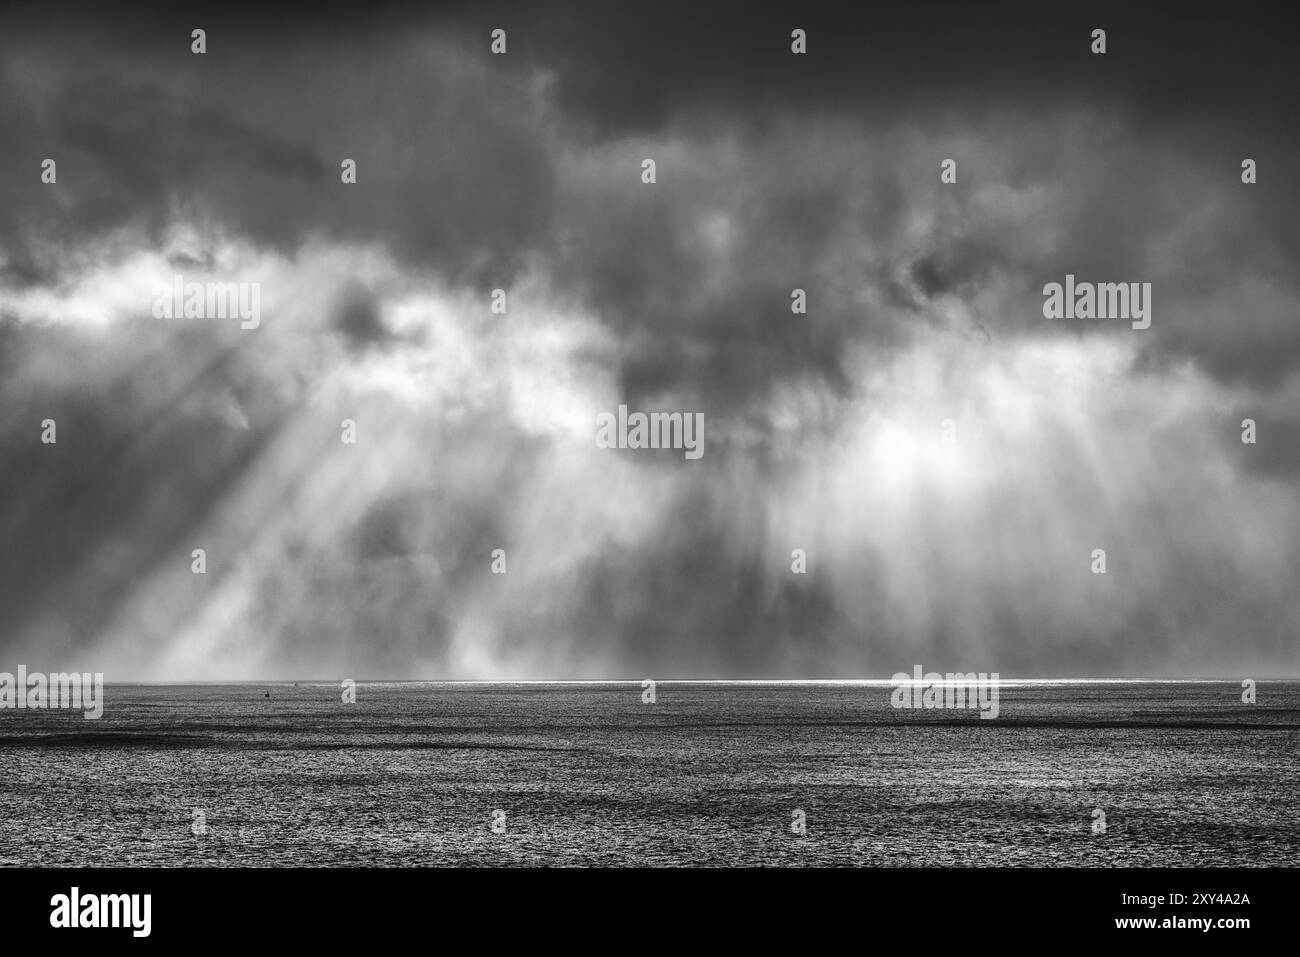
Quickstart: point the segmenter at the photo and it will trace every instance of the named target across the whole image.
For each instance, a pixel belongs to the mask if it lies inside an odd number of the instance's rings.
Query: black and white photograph
[[[725,919],[758,933],[799,895],[922,927],[961,906],[1010,932],[1245,945],[1286,927],[1280,898],[1300,861],[1300,14],[1287,3],[617,0],[277,4],[13,2],[0,7],[0,911],[9,927],[58,943],[235,941],[258,921],[265,942],[307,941],[382,892],[418,912],[425,892],[487,927],[524,916],[483,897],[578,899],[576,927],[612,902],[635,928],[728,885],[742,904]]]

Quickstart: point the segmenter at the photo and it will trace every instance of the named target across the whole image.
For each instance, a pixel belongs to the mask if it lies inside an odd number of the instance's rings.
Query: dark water
[[[356,704],[342,704],[337,684],[108,686],[103,720],[86,722],[78,712],[0,711],[0,865],[353,865],[670,865],[1259,865],[1300,863],[1300,683],[1260,683],[1258,704],[1242,705],[1237,683],[1033,684],[1002,688],[1000,719],[981,722],[973,712],[894,710],[883,684],[658,683],[656,704],[642,704],[639,683],[563,684],[362,683]],[[806,812],[806,836],[790,831],[795,808]],[[1107,832],[1093,835],[1093,808],[1104,809]],[[192,834],[195,808],[205,815],[206,835]],[[492,832],[493,811],[505,812],[505,833]]]

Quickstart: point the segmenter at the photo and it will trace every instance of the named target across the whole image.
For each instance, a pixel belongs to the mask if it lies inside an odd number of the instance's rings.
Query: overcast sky
[[[291,15],[177,8],[111,16],[105,6],[14,5],[0,22],[0,670],[104,670],[107,679],[885,676],[914,666],[1029,676],[1295,676],[1300,620],[1300,330],[1296,25],[1268,6],[1232,5],[1230,16],[1132,4],[909,5],[909,13],[870,16],[862,6],[628,3],[372,6]],[[704,455],[596,448],[595,417],[619,406],[704,413]],[[1043,285],[1080,280],[1152,283],[1152,324],[1043,318]],[[187,281],[260,283],[262,323],[153,317],[154,291],[180,272]],[[807,29],[808,54],[789,52],[793,28]],[[807,290],[808,315],[791,315],[793,288]],[[507,54],[491,55],[489,33],[507,30]],[[488,310],[496,287],[508,290],[508,314]],[[189,52],[194,27],[207,30],[207,54]],[[207,550],[207,574],[191,574],[192,549]],[[357,184],[340,183],[342,159],[357,161]],[[1242,184],[1242,159],[1258,162],[1258,183]],[[357,421],[356,445],[340,442],[342,419]],[[40,443],[45,418],[57,420],[57,445]],[[57,183],[41,183],[42,159],[57,160]],[[1241,442],[1244,417],[1257,420],[1258,443]],[[1107,29],[1107,53],[1089,52],[1096,27]],[[507,574],[490,573],[494,548],[506,550]],[[657,161],[657,183],[641,183],[642,159]],[[957,160],[957,183],[939,182],[945,158]],[[794,548],[807,551],[807,574],[791,572]],[[1106,549],[1106,575],[1091,572],[1095,548]]]

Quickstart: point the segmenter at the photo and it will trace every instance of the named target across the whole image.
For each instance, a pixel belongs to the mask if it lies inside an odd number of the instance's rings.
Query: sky
[[[371,4],[276,13],[251,5],[98,6],[7,4],[0,28],[0,670],[103,671],[107,680],[879,677],[923,668],[1027,676],[1279,677],[1300,675],[1300,321],[1295,14],[1275,4],[1233,4],[1230,14],[1183,4],[911,4],[884,14],[857,4]],[[702,413],[704,454],[597,447],[596,420],[618,408]],[[1043,287],[1066,279],[1151,284],[1151,328],[1115,319],[1045,319]],[[154,297],[180,273],[186,282],[258,284],[261,321],[154,316]],[[791,313],[792,289],[806,291],[807,315]],[[806,30],[807,54],[790,52],[794,28]],[[206,53],[191,53],[192,29],[206,30]],[[1106,29],[1106,53],[1091,53],[1093,29]],[[1242,159],[1256,161],[1257,182],[1242,183]],[[506,314],[491,312],[493,289],[506,291]]]

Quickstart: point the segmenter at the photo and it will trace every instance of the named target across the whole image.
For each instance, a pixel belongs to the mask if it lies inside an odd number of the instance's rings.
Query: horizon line
[[[462,679],[440,678],[337,677],[327,678],[278,678],[202,679],[175,678],[171,679],[131,679],[104,681],[105,685],[240,685],[290,684],[337,685],[346,680],[370,684],[551,685],[641,684],[648,679],[660,684],[804,685],[901,685],[891,677],[858,678],[524,678]],[[1134,677],[1128,676],[1048,677],[1003,677],[999,676],[999,683],[1004,685],[1029,684],[1155,684],[1226,683],[1239,684],[1248,678],[1238,677]],[[1257,682],[1298,682],[1300,676],[1269,677],[1253,678]],[[997,674],[993,672],[926,672],[938,674]],[[906,683],[916,683],[910,674]]]

